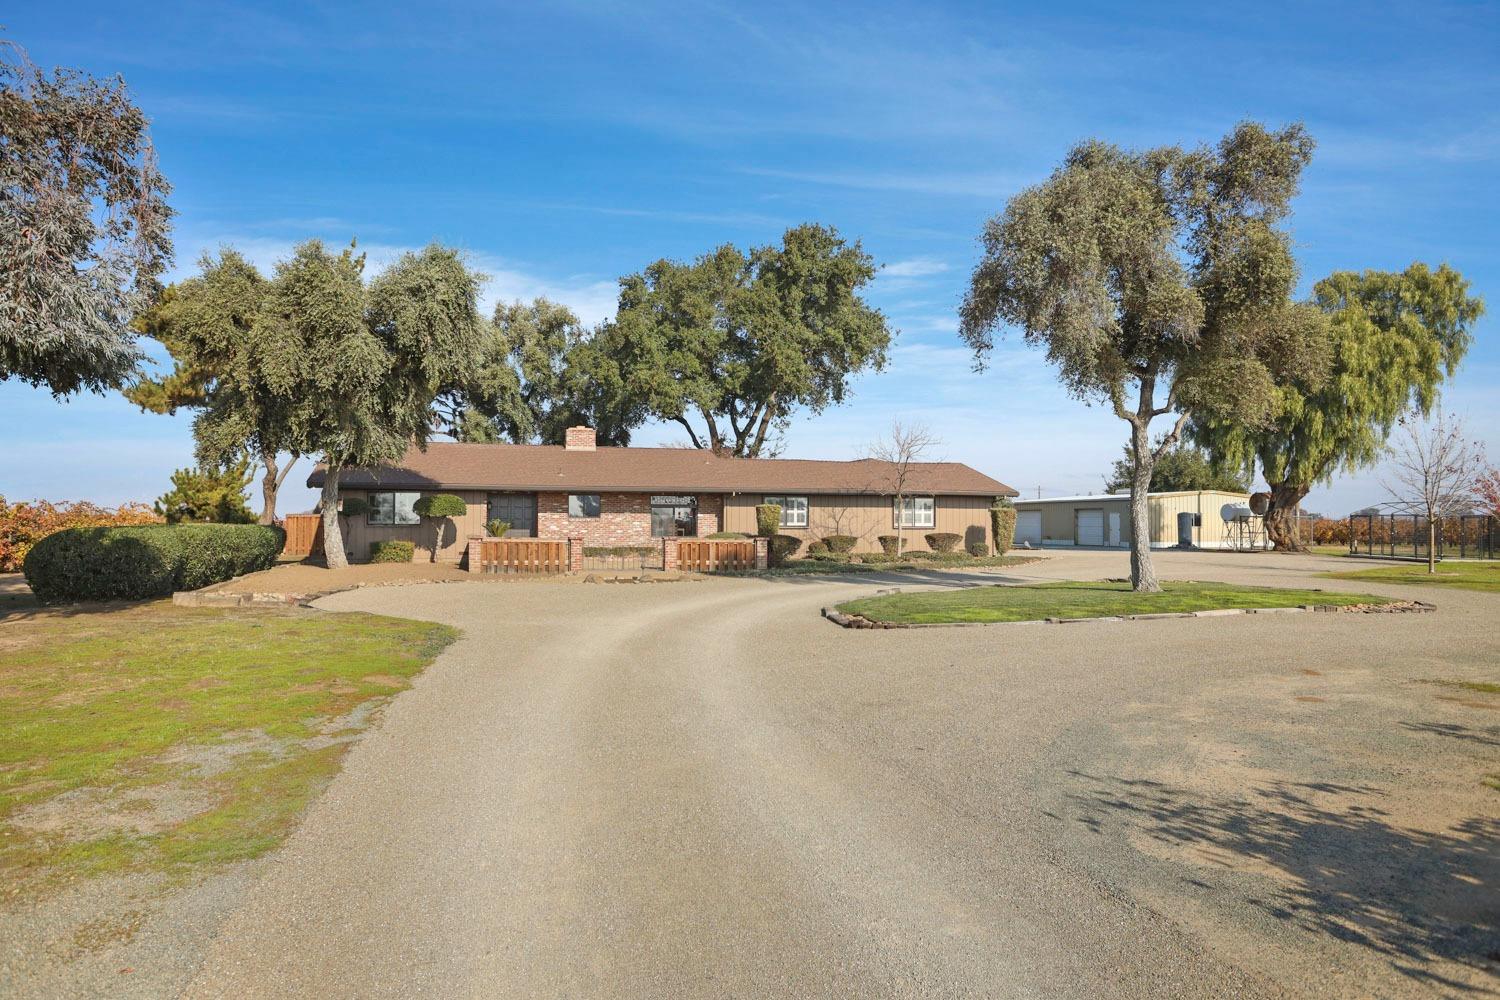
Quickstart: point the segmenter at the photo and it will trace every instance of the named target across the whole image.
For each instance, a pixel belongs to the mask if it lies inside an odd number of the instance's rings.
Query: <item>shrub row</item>
[[[258,525],[220,524],[183,524],[124,527],[71,528],[48,535],[31,548],[23,568],[34,595],[44,603],[114,600],[136,600],[170,595],[174,590],[191,590],[271,567],[285,542],[282,529]]]

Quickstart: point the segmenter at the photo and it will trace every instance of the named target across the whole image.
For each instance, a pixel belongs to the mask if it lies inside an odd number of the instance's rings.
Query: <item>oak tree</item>
[[[858,242],[848,243],[832,228],[807,223],[787,230],[780,245],[743,250],[726,244],[688,264],[660,259],[639,273],[622,278],[616,321],[598,332],[599,343],[586,357],[601,384],[617,383],[625,401],[646,416],[681,425],[693,447],[741,457],[758,457],[775,447],[773,438],[799,406],[816,413],[847,398],[851,378],[864,370],[883,368],[892,332],[881,312],[867,304],[859,293],[876,274],[875,264]]]
[[[1256,123],[1242,123],[1212,147],[1184,149],[1174,145],[1135,153],[1094,139],[1075,147],[1047,181],[1020,192],[983,230],[984,251],[961,309],[961,334],[981,365],[992,350],[996,330],[1019,326],[1027,342],[1044,348],[1068,391],[1081,400],[1104,403],[1130,427],[1131,583],[1136,591],[1159,591],[1151,560],[1147,495],[1156,459],[1178,441],[1184,424],[1194,413],[1233,414],[1253,424],[1266,420],[1279,379],[1307,363],[1309,314],[1288,304],[1296,274],[1288,235],[1281,226],[1314,143],[1299,124],[1273,132]],[[1151,424],[1163,415],[1172,421],[1169,430],[1153,442]]]
[[[169,186],[158,170],[146,119],[120,79],[100,80],[73,69],[40,70],[15,43],[0,39],[0,382],[13,377],[61,396],[84,390],[100,392],[130,383],[142,358],[128,324],[158,291],[156,279],[171,261]]]

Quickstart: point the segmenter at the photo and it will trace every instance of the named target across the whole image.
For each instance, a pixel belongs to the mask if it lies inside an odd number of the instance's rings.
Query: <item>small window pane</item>
[[[371,493],[368,498],[370,503],[370,509],[368,515],[368,524],[393,524],[394,495],[390,493]]]
[[[808,523],[808,501],[807,497],[782,496],[768,496],[763,500],[767,504],[774,504],[780,507],[781,511],[779,525],[785,527],[806,527]]]
[[[600,516],[600,496],[596,494],[569,494],[569,516],[577,518],[596,518]]]
[[[414,505],[420,497],[420,493],[412,492],[393,493],[393,523],[399,525],[413,525],[421,523],[421,518],[414,509]]]

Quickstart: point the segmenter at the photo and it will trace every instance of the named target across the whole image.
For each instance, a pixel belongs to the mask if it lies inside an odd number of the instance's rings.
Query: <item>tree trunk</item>
[[[1435,574],[1435,566],[1436,560],[1435,556],[1436,530],[1436,523],[1433,517],[1429,514],[1429,531],[1428,574]]]
[[[262,525],[274,525],[276,517],[276,505],[279,486],[278,469],[275,454],[263,454],[259,457],[266,472],[262,480],[263,508],[258,522]]]
[[[1304,485],[1284,483],[1270,483],[1273,504],[1263,520],[1267,535],[1277,551],[1292,552],[1305,552],[1306,548],[1301,542],[1295,529],[1295,513],[1310,489]]]
[[[1134,463],[1130,499],[1131,536],[1131,567],[1132,589],[1137,592],[1159,592],[1161,588],[1154,572],[1150,549],[1151,531],[1149,512],[1149,491],[1155,457],[1150,444],[1147,422],[1143,420],[1132,424],[1131,448]]]
[[[321,512],[324,542],[325,563],[331,569],[345,568],[348,564],[345,552],[338,507],[339,499],[338,477],[342,467],[330,461],[327,465],[321,496]]]

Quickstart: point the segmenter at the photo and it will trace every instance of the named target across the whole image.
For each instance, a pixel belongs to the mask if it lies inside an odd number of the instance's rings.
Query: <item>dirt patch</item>
[[[392,688],[404,688],[407,684],[406,679],[386,674],[371,674],[361,678],[361,682]]]
[[[150,835],[164,832],[195,816],[208,811],[216,805],[216,798],[204,790],[191,788],[175,781],[136,788],[88,788],[74,789],[18,811],[8,819],[11,825],[34,833],[64,835],[77,840],[92,840],[116,834]]]
[[[1319,696],[1303,695],[1294,697],[1295,701],[1307,703],[1323,703],[1327,701],[1327,699]]]
[[[67,953],[61,957],[67,960],[74,960],[81,956],[124,945],[134,940],[147,918],[144,910],[130,909],[118,913],[97,917],[81,924],[73,932]]]

